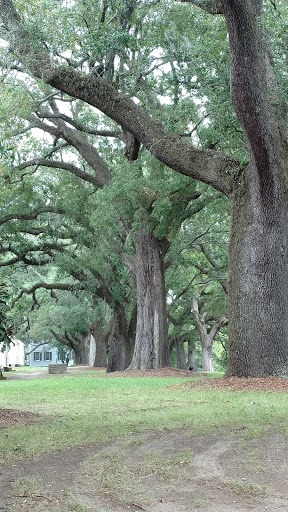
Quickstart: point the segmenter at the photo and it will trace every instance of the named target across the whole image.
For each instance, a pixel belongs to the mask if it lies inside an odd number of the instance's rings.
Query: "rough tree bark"
[[[129,369],[149,369],[163,367],[168,364],[167,341],[167,321],[164,259],[169,243],[165,240],[159,240],[155,237],[147,219],[145,217],[147,212],[143,212],[143,223],[135,237],[136,263],[137,310],[137,323],[135,345],[133,357]]]
[[[130,334],[125,308],[123,304],[116,303],[113,312],[113,326],[109,344],[109,353],[107,367],[107,373],[117,371],[124,371],[129,365],[132,358],[134,346],[134,339],[130,338]]]
[[[113,328],[113,316],[103,330],[101,327],[100,322],[96,320],[91,324],[90,329],[91,334],[95,340],[96,348],[96,352],[93,367],[106,367],[106,353],[108,340]]]
[[[181,336],[174,336],[168,339],[168,365],[172,367],[172,363],[171,358],[173,349],[175,348],[176,354],[176,367],[182,369],[186,369],[188,368],[188,364],[185,352],[184,345],[185,337]]]
[[[50,331],[57,340],[65,345],[71,349],[72,348],[74,352],[74,364],[81,364],[88,365],[89,363],[90,337],[90,334],[86,333],[81,334],[77,336],[70,336],[66,331],[64,335],[57,334],[52,328]]]
[[[75,364],[80,365],[89,365],[89,357],[90,343],[90,339],[91,337],[89,333],[85,333],[78,336],[76,340],[80,342],[76,345],[74,345],[75,360]]]
[[[180,336],[175,338],[174,339],[174,344],[176,351],[176,360],[177,368],[183,369],[187,369],[187,360],[184,348],[184,344],[185,338]]]
[[[232,222],[229,252],[229,354],[227,374],[243,376],[288,375],[288,302],[287,209],[288,205],[287,182],[288,160],[287,134],[284,127],[286,115],[281,99],[278,94],[265,36],[262,31],[261,7],[263,2],[259,0],[223,1],[223,10],[226,20],[229,35],[231,62],[231,91],[234,107],[244,131],[250,150],[250,168],[245,180],[240,180],[232,197]]]
[[[101,273],[94,269],[91,269],[91,273],[98,279],[98,285],[95,291],[95,294],[107,303],[113,311],[111,322],[111,327],[108,323],[107,329],[111,330],[109,338],[109,352],[107,366],[107,372],[120,371],[125,370],[131,361],[134,343],[134,339],[132,338],[127,319],[127,315],[124,304],[114,300],[113,295]]]
[[[232,202],[232,222],[229,252],[229,346],[228,375],[247,376],[288,375],[288,320],[287,195],[287,166],[288,158],[287,135],[285,128],[286,112],[278,94],[265,37],[262,31],[261,0],[186,0],[212,14],[224,13],[229,36],[231,63],[231,88],[232,100],[250,150],[250,164],[242,169],[238,161],[217,151],[198,149],[180,139],[177,135],[166,132],[158,121],[152,119],[147,112],[129,98],[119,93],[99,76],[83,75],[71,66],[54,65],[40,41],[37,46],[24,26],[11,0],[0,0],[0,15],[4,25],[10,33],[10,49],[32,74],[52,86],[97,108],[128,131],[158,159],[177,171],[209,184],[229,197]]]

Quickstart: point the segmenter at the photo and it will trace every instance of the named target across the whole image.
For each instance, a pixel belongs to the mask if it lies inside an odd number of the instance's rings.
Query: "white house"
[[[17,339],[12,339],[12,343],[2,353],[1,348],[1,343],[0,346],[0,367],[9,366],[9,365],[13,366],[17,365],[22,366],[25,362],[25,354],[24,347],[25,347],[23,342]]]

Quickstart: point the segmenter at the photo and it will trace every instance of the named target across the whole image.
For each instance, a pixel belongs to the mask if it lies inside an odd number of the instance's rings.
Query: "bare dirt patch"
[[[34,423],[42,420],[41,416],[37,414],[28,411],[24,411],[15,409],[8,409],[0,408],[0,427],[7,427],[13,425],[17,425],[22,424],[23,425]]]
[[[287,435],[272,428],[264,435],[250,439],[242,429],[230,428],[228,432],[218,430],[208,435],[195,435],[187,430],[133,433],[119,440],[113,440],[104,444],[89,443],[17,463],[0,467],[0,511],[7,512],[199,512],[287,512],[288,508],[288,444]],[[287,391],[288,380],[272,377],[264,379],[206,378],[208,374],[165,368],[160,370],[150,370],[143,372],[118,372],[109,376],[135,377],[140,376],[197,376],[200,380],[191,380],[175,385],[193,388],[263,391]],[[30,412],[1,409],[0,414],[0,427],[38,421],[38,416]],[[82,372],[86,367],[78,367]]]
[[[179,431],[149,432],[129,435],[122,439],[103,444],[88,444],[42,456],[36,459],[0,468],[0,510],[7,512],[135,512],[139,511],[154,512],[261,512],[265,511],[288,512],[288,491],[287,486],[288,460],[287,437],[273,430],[256,439],[241,438],[238,430],[222,436],[217,432],[204,436],[195,436],[183,429]]]

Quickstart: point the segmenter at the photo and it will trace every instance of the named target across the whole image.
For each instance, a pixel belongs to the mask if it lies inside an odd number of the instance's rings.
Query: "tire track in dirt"
[[[220,477],[224,475],[224,473],[220,465],[219,458],[226,451],[231,447],[232,441],[226,440],[217,442],[213,445],[203,452],[195,456],[194,461],[194,465],[197,476],[202,478],[209,479]]]

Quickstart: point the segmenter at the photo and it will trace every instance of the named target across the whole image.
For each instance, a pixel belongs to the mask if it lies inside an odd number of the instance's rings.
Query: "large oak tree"
[[[129,96],[119,92],[106,74],[79,71],[71,62],[63,65],[63,60],[51,57],[51,51],[32,25],[24,22],[11,0],[0,0],[0,13],[6,29],[10,35],[10,50],[30,73],[47,84],[98,109],[128,132],[159,160],[176,171],[208,184],[228,196],[232,204],[232,218],[229,254],[229,352],[228,375],[249,376],[288,375],[288,296],[287,291],[288,273],[287,250],[287,167],[288,155],[285,106],[278,90],[262,16],[263,1],[259,0],[193,0],[188,2],[212,14],[225,16],[230,46],[230,63],[231,96],[235,110],[245,135],[250,157],[249,165],[242,165],[235,159],[218,151],[200,149],[182,140],[180,136],[168,131],[143,108],[134,102]],[[127,10],[135,2],[126,2]],[[123,28],[128,18],[123,16]]]

